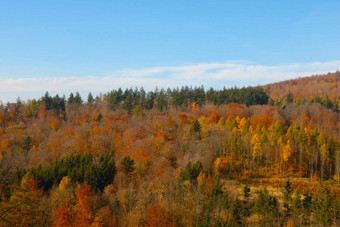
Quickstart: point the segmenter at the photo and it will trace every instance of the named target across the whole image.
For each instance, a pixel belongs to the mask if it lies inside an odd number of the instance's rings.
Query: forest
[[[94,97],[90,92],[87,97],[82,97],[78,92],[72,93],[67,97],[58,95],[52,96],[47,92],[40,99],[18,100],[14,103],[0,103],[0,226],[340,226],[340,96],[340,71],[255,87],[212,89],[184,86],[180,88],[157,89],[147,92],[143,88],[117,89]]]

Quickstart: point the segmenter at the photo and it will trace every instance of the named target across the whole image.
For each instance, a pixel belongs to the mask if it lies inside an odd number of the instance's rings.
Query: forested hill
[[[334,73],[329,73],[325,75],[317,75],[290,80],[275,83],[262,86],[266,92],[270,96],[269,105],[277,105],[283,107],[290,103],[293,103],[298,105],[303,104],[309,104],[318,103],[328,108],[338,112],[340,109],[340,72],[338,71]]]
[[[294,98],[310,98],[316,96],[322,97],[327,96],[331,99],[340,98],[340,73],[338,70],[337,72],[325,74],[326,75],[316,75],[289,80],[279,82],[265,85],[263,87],[269,96],[273,99],[277,99],[290,93]]]
[[[147,91],[143,89],[116,89],[94,98],[91,93],[83,99],[78,92],[67,96],[50,96],[47,91],[41,98],[5,104],[0,103],[0,226],[278,226],[317,226],[340,225],[340,124],[337,100],[322,93],[317,96],[296,97],[293,91],[277,99],[261,87],[236,88],[217,90],[200,87],[183,87],[174,89]],[[301,92],[309,93],[309,83],[305,83],[306,87],[300,86]]]

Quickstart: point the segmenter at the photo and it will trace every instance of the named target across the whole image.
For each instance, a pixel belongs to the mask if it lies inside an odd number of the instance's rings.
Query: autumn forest
[[[68,96],[52,96],[47,92],[38,99],[18,100],[14,103],[0,103],[0,226],[340,226],[340,71],[255,87],[217,89],[200,87],[165,88],[146,91],[142,88],[116,89],[100,95],[83,97],[76,91]]]

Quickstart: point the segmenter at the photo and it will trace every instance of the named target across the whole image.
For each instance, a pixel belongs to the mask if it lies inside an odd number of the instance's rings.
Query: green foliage
[[[27,136],[22,147],[23,150],[27,152],[28,152],[31,147],[32,140],[30,136]]]
[[[244,185],[243,190],[243,195],[246,200],[249,198],[250,194],[250,188],[246,185]]]
[[[298,223],[299,225],[300,221],[301,211],[302,206],[302,202],[300,193],[297,191],[296,191],[293,197],[292,202],[291,211],[294,222]]]
[[[229,222],[230,226],[241,226],[242,224],[242,219],[241,214],[242,210],[241,201],[236,197],[234,200],[230,210],[230,215]]]
[[[135,169],[135,164],[134,160],[129,157],[131,156],[127,156],[123,158],[121,162],[121,164],[123,167],[126,174],[127,175],[131,174]]]
[[[197,182],[197,178],[201,171],[202,171],[203,167],[202,163],[199,161],[198,161],[194,164],[193,165],[190,161],[186,166],[184,170],[183,170],[181,174],[181,178],[180,178],[182,181],[189,180],[193,182]]]
[[[334,209],[333,203],[334,201],[328,189],[325,187],[322,192],[321,196],[317,198],[317,196],[312,202],[312,209],[315,214],[316,214],[317,222],[318,222],[324,225],[329,225],[332,221],[334,217],[333,209]]]
[[[83,102],[83,101],[79,93],[80,92],[76,92],[76,94],[74,98],[74,103],[77,104],[82,104]]]
[[[159,111],[163,111],[167,106],[166,95],[165,97],[164,90],[162,89],[157,96],[156,101],[156,107]]]
[[[96,118],[96,121],[99,122],[103,117],[101,113],[99,113]]]
[[[274,217],[278,215],[280,213],[278,212],[279,204],[277,199],[275,196],[269,195],[267,190],[265,189],[260,191],[254,205],[254,211],[266,217]]]
[[[220,208],[226,210],[229,208],[229,196],[227,192],[223,192],[223,193],[219,202],[220,204]]]
[[[87,103],[90,104],[92,104],[95,100],[93,97],[91,91],[88,95],[87,99]]]
[[[247,105],[264,104],[268,102],[269,98],[268,96],[261,87],[234,88],[219,90],[210,89],[206,93],[203,86],[194,88],[186,86],[179,89],[180,88],[168,89],[166,93],[163,88],[159,93],[156,88],[156,91],[151,91],[146,94],[143,88],[133,90],[128,88],[123,95],[121,89],[111,91],[107,94],[108,100],[107,104],[112,110],[118,107],[122,104],[122,107],[128,111],[134,109],[137,104],[142,108],[149,110],[155,107],[161,111],[167,107],[167,103],[171,103],[176,107],[189,104],[195,102],[200,106],[207,102],[207,101],[217,105],[232,103],[238,103]]]
[[[132,96],[129,92],[126,98],[123,103],[123,107],[128,113],[132,113],[133,107],[133,103]]]
[[[293,98],[291,94],[288,94],[288,95],[280,97],[280,98],[276,100],[270,99],[268,103],[270,105],[275,106],[273,105],[279,106],[283,108],[287,106],[287,104],[293,103],[296,105],[309,105],[315,103],[321,104],[323,106],[336,112],[340,111],[339,110],[337,99],[335,99],[331,100],[327,95],[325,97],[315,96],[308,98]]]
[[[302,223],[304,224],[308,224],[310,223],[310,219],[312,203],[312,196],[311,196],[309,191],[307,191],[307,192],[303,194],[302,207],[303,210],[302,215]]]
[[[39,166],[38,168],[29,170],[35,179],[39,180],[41,186],[43,186],[45,191],[49,190],[53,185],[59,184],[61,180],[64,176],[68,176],[73,182],[82,182],[86,181],[96,190],[103,190],[105,186],[112,182],[116,172],[115,163],[112,153],[108,153],[98,158],[100,159],[98,166],[93,161],[94,157],[90,154],[85,155],[81,154],[74,155],[61,160],[58,160],[51,165],[46,167]]]
[[[198,120],[195,120],[193,125],[192,126],[191,131],[195,133],[200,133],[201,129],[201,126]]]
[[[42,103],[46,110],[50,110],[55,111],[57,115],[66,113],[65,112],[66,104],[66,100],[64,96],[61,99],[57,94],[55,97],[51,97],[47,91],[43,97],[42,97],[40,102]]]
[[[290,216],[291,208],[291,202],[292,198],[291,197],[293,192],[293,188],[292,188],[290,180],[287,180],[284,186],[283,193],[283,201],[284,213],[285,217],[289,217]]]
[[[191,133],[198,139],[202,138],[201,137],[201,126],[198,120],[195,120],[191,128]]]

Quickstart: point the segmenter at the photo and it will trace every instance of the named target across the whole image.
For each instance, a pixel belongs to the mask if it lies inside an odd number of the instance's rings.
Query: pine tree
[[[87,99],[87,103],[89,104],[93,104],[94,100],[95,101],[91,93],[91,91],[88,95]]]
[[[241,205],[241,201],[236,197],[231,207],[230,213],[229,224],[232,226],[242,226],[242,221],[241,212],[242,208]]]
[[[291,214],[291,202],[292,198],[291,198],[293,191],[293,187],[292,189],[290,180],[287,180],[284,186],[283,195],[283,199],[284,215],[285,217],[289,217]]]

